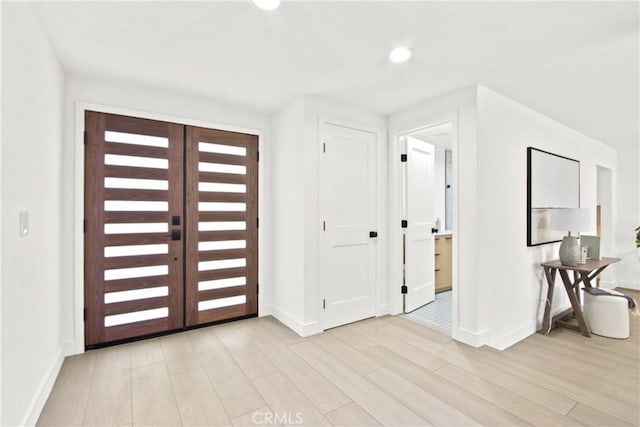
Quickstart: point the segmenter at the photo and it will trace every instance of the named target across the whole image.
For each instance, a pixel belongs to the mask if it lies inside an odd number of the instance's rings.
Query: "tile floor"
[[[435,300],[407,314],[408,317],[438,328],[451,333],[452,329],[452,291],[447,291],[436,294]]]

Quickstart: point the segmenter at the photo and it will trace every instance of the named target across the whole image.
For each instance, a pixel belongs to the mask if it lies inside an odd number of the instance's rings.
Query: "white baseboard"
[[[317,334],[323,332],[323,330],[318,321],[310,322],[306,323],[302,322],[289,313],[276,306],[272,305],[271,308],[271,315],[279,321],[302,337],[305,337]]]
[[[501,351],[506,349],[531,335],[536,332],[536,322],[529,322],[519,327],[515,328],[510,332],[508,332],[499,337],[492,339],[488,345],[491,347]]]
[[[480,347],[486,344],[488,334],[489,330],[487,329],[476,333],[468,330],[464,328],[454,326],[452,329],[452,338],[457,341],[464,343],[473,347]]]
[[[640,290],[640,283],[626,282],[622,281],[624,282],[615,282],[615,284],[612,284],[612,287],[618,287],[636,290]],[[603,281],[602,283],[601,281],[601,287],[602,285]]]
[[[71,343],[64,343],[61,347],[58,353],[52,362],[45,377],[41,383],[36,394],[33,399],[30,405],[27,413],[22,424],[25,426],[35,426],[42,411],[50,394],[56,379],[59,373],[65,357],[65,351],[70,344]]]

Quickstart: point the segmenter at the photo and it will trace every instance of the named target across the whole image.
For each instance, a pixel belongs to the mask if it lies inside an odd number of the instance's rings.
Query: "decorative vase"
[[[568,235],[564,237],[562,242],[560,246],[559,254],[560,260],[562,265],[574,267],[578,265],[580,260],[580,248],[579,243],[577,237]]]

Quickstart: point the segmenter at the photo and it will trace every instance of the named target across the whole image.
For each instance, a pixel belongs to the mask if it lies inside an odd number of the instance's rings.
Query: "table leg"
[[[594,278],[589,276],[589,274],[585,272],[581,272],[581,274],[580,281],[583,283],[585,288],[591,288],[593,287],[591,281]]]
[[[569,278],[566,270],[560,270],[560,275],[562,279],[563,283],[571,304],[574,311],[575,316],[581,331],[587,337],[591,336],[589,328],[585,321],[581,306],[579,301],[574,290],[574,285]]]
[[[548,286],[547,294],[545,302],[545,308],[540,332],[546,335],[550,332],[551,328],[551,310],[553,298],[553,294],[557,269],[553,268],[544,267],[544,271],[546,279]]]
[[[608,266],[604,266],[597,269],[597,270],[588,275],[589,282],[600,275],[600,273]]]
[[[575,292],[576,298],[579,304],[581,305],[581,296],[580,292],[579,285],[578,271],[574,270],[573,271],[573,291]]]

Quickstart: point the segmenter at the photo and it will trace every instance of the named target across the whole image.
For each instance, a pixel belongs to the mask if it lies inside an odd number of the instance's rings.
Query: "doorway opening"
[[[400,136],[400,145],[406,155],[406,161],[403,161],[403,196],[402,203],[403,219],[403,247],[404,311],[408,317],[442,330],[451,335],[453,324],[453,248],[455,241],[453,186],[454,176],[453,154],[454,126],[453,121],[443,121],[410,132]]]

